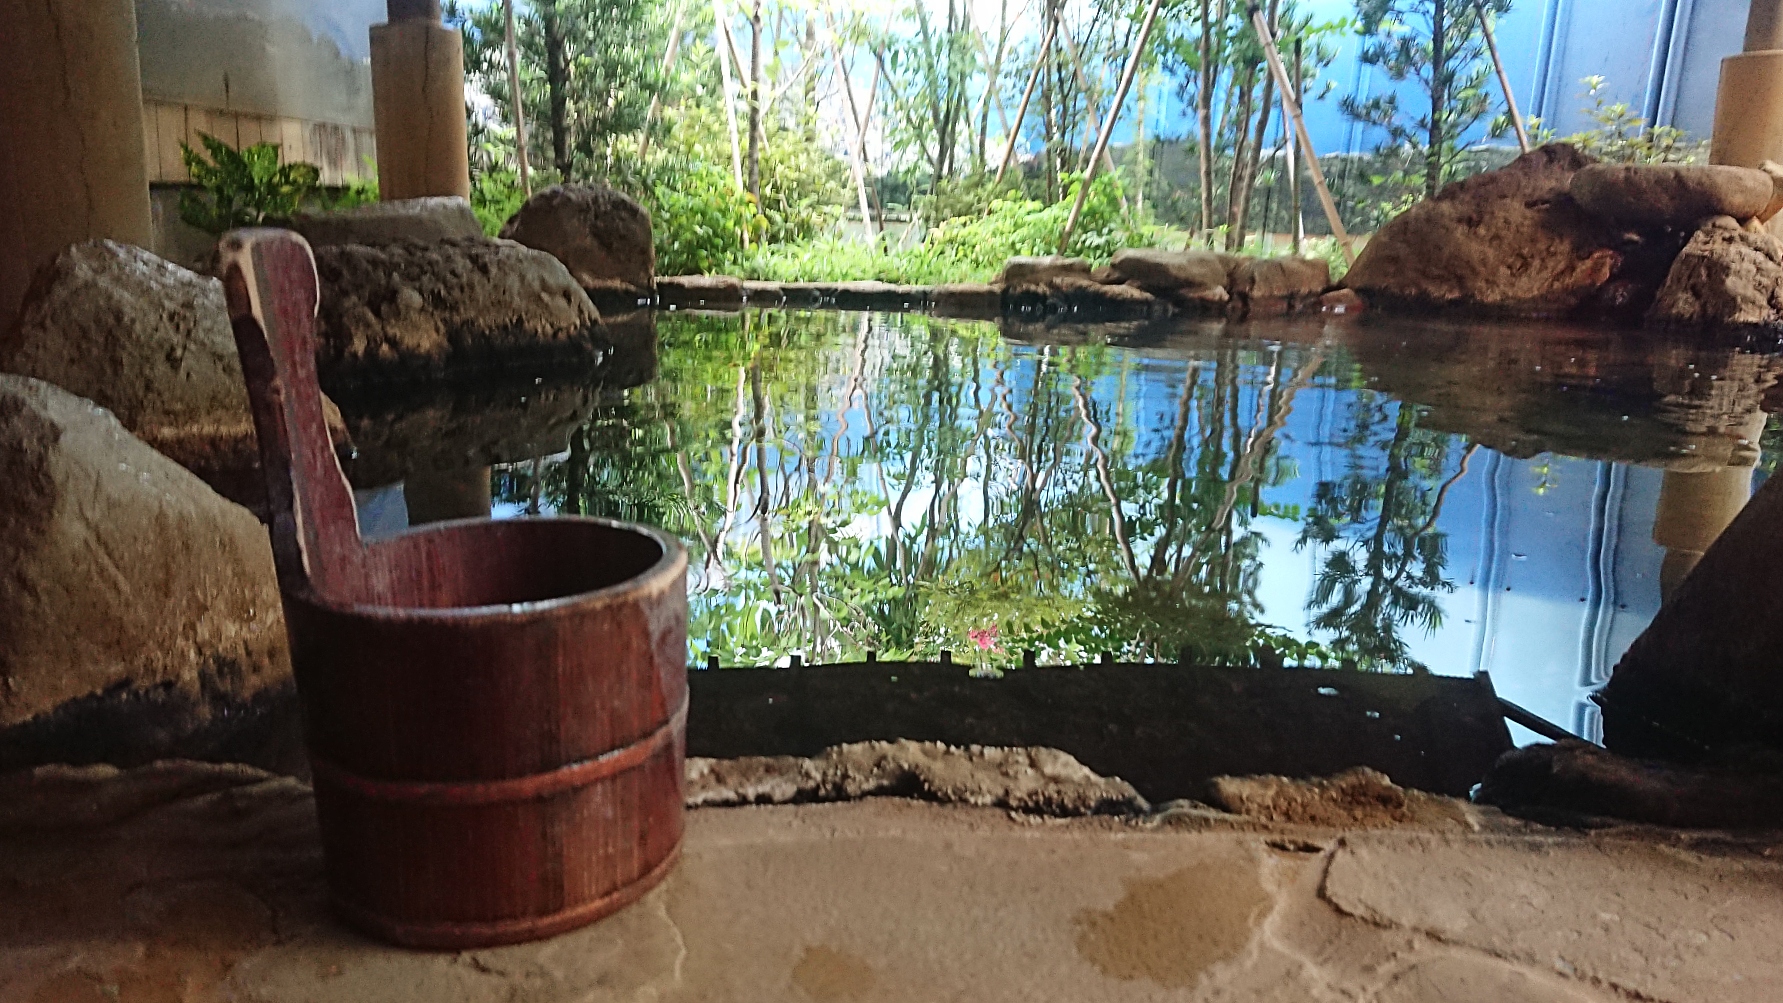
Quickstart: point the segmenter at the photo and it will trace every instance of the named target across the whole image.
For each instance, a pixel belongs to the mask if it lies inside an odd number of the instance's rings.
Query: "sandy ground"
[[[312,799],[304,784],[242,767],[160,764],[135,770],[49,768],[0,780],[0,1001],[402,1001],[809,1000],[1369,1000],[1383,1003],[1656,1000],[1770,1003],[1783,997],[1783,837],[1627,829],[1580,833],[1537,828],[1465,805],[1388,827],[1339,829],[1271,823],[1182,805],[1139,817],[1043,818],[996,809],[878,798],[842,803],[693,809],[681,861],[666,882],[634,906],[594,926],[541,943],[452,954],[406,951],[372,943],[332,921],[324,901]]]

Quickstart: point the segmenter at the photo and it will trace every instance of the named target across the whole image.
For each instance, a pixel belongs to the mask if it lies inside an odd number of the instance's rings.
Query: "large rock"
[[[1236,262],[1235,257],[1205,250],[1168,251],[1155,249],[1123,249],[1114,255],[1110,267],[1117,279],[1159,295],[1178,294],[1195,296],[1228,286],[1229,276]]]
[[[70,246],[37,273],[16,325],[0,339],[0,370],[44,380],[108,408],[131,433],[238,500],[247,501],[236,488],[257,480],[258,452],[242,373],[220,281],[185,269],[134,246],[101,240]],[[346,431],[332,402],[324,403],[337,443],[346,442]]]
[[[555,255],[569,270],[574,279],[591,293],[626,294],[647,297],[653,293],[655,259],[650,214],[626,195],[598,185],[557,185],[534,194],[504,226],[500,236]]]
[[[1593,160],[1570,146],[1552,143],[1520,157],[1505,167],[1458,182],[1393,219],[1370,240],[1343,282],[1378,306],[1449,307],[1512,315],[1557,315],[1570,313],[1591,301],[1621,265],[1620,235],[1612,225],[1587,213],[1567,194],[1572,177]]]
[[[932,312],[938,316],[971,319],[994,319],[1002,314],[1002,291],[995,286],[984,284],[943,284],[932,288],[931,295]]]
[[[1773,757],[1783,753],[1783,672],[1778,672],[1778,652],[1783,644],[1783,477],[1769,478],[1707,550],[1623,656],[1597,699],[1603,708],[1606,745],[1622,754],[1678,759],[1700,758],[1706,751],[1768,746]]]
[[[565,362],[588,365],[598,360],[605,344],[598,312],[588,296],[554,256],[512,242],[482,238],[452,238],[429,244],[407,242],[376,246],[345,244],[314,249],[322,293],[318,313],[318,363],[322,380],[344,383],[431,378],[447,374]]]
[[[108,411],[37,379],[0,375],[0,483],[6,486],[6,504],[0,508],[0,728],[33,719],[81,698],[125,699],[148,692],[183,698],[199,714],[217,697],[245,698],[290,679],[288,648],[267,533],[249,512],[219,497],[195,476],[130,435]]]
[[[1007,288],[1045,284],[1060,276],[1079,276],[1089,279],[1091,271],[1088,262],[1079,258],[1054,255],[1050,256],[1021,256],[1008,258],[995,283]]]
[[[342,244],[380,245],[406,241],[435,242],[452,238],[484,236],[484,232],[469,202],[456,196],[439,196],[377,202],[337,212],[300,214],[292,221],[291,228],[303,235],[313,247]]]
[[[1773,327],[1783,323],[1783,242],[1767,233],[1755,233],[1742,229],[1733,218],[1721,217],[1697,232],[1677,257],[1647,316],[1656,326],[1697,329]]]
[[[1274,315],[1317,306],[1319,298],[1330,286],[1329,263],[1321,259],[1288,256],[1268,259],[1246,258],[1233,265],[1229,282],[1229,292],[1235,303],[1237,315],[1246,316]]]
[[[1694,229],[1707,218],[1724,215],[1743,220],[1759,216],[1770,203],[1773,192],[1772,178],[1762,170],[1722,165],[1652,165],[1592,164],[1575,173],[1569,184],[1569,193],[1584,210],[1602,218],[1626,224]]]
[[[687,803],[689,807],[852,800],[873,796],[913,797],[945,803],[1003,807],[1015,811],[1057,816],[1145,813],[1149,805],[1123,779],[1098,776],[1069,754],[1050,748],[953,747],[941,743],[900,740],[853,743],[830,747],[814,757],[751,756],[728,759],[690,758],[687,763]]]
[[[740,309],[745,301],[744,283],[736,277],[715,275],[685,275],[664,277],[657,281],[657,288],[662,306],[727,310]]]

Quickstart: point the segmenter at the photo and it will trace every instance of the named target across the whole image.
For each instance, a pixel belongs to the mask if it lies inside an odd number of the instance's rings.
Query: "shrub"
[[[651,211],[658,272],[665,275],[704,273],[723,269],[739,257],[745,241],[760,242],[768,224],[747,194],[739,191],[728,171],[709,165],[696,165],[679,174],[672,180],[657,180],[644,197]]]
[[[317,166],[303,162],[279,163],[279,144],[259,143],[238,151],[216,138],[201,131],[200,138],[209,159],[182,142],[182,158],[194,183],[202,190],[183,192],[180,207],[181,219],[189,225],[216,235],[238,227],[286,223],[317,192],[320,175]]]

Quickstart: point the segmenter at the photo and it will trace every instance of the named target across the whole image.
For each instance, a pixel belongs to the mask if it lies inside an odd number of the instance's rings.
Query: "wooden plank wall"
[[[190,180],[181,158],[181,142],[202,150],[199,132],[210,134],[238,149],[261,142],[279,143],[282,162],[302,161],[319,166],[323,185],[341,185],[348,181],[375,176],[375,131],[364,127],[212,109],[150,99],[144,101],[143,110],[147,162],[151,183],[184,183]]]

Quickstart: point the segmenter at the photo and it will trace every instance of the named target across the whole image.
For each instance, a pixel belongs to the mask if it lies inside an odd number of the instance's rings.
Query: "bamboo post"
[[[741,153],[734,106],[735,88],[730,65],[723,50],[716,53],[720,67],[727,129],[733,167],[733,173],[739,192],[744,188]],[[715,47],[723,47],[729,40],[729,33],[726,24],[726,12],[722,0],[713,0],[716,31]]]
[[[1162,0],[1151,0],[1143,22],[1115,93],[1108,117],[1103,123],[1091,161],[1080,186],[1060,239],[1059,253],[1064,253],[1087,198],[1101,160],[1105,155],[1126,96],[1135,77]]]
[[[863,233],[871,242],[874,238],[873,220],[866,191],[862,161],[865,145],[864,129],[854,99],[851,82],[841,55],[839,40],[832,21],[826,12],[826,21],[831,51],[843,89],[850,121],[855,126],[856,143],[849,144],[850,164],[862,218]]]
[[[527,135],[520,85],[514,9],[514,0],[504,0],[505,32],[505,42],[512,113],[516,131],[516,155],[519,175],[524,197],[530,199],[532,193],[529,162]]]
[[[1248,10],[1253,27],[1263,44],[1265,57],[1293,121],[1296,135],[1308,169],[1329,224],[1349,263],[1353,264],[1356,258],[1350,237],[1343,225],[1317,159],[1298,101],[1289,97],[1292,92],[1292,84],[1282,64],[1277,46],[1259,7],[1253,3]]]
[[[1050,21],[1047,30],[1037,52],[1035,64],[1025,88],[1013,125],[1010,130],[1005,149],[992,187],[999,185],[1005,174],[1014,150],[1025,115],[1041,73],[1045,64],[1045,56],[1050,47],[1057,28],[1057,21]]]
[[[1529,139],[1495,41],[1494,33],[1488,20],[1487,11],[1484,0],[1475,0],[1475,8],[1480,19],[1481,29],[1493,63],[1497,78],[1504,95],[1508,112],[1516,134],[1520,153],[1527,154],[1531,149]]]
[[[1288,191],[1293,213],[1291,222],[1292,232],[1292,253],[1297,256],[1302,253],[1305,234],[1304,215],[1301,206],[1301,189],[1296,146],[1291,140],[1285,144],[1288,175]],[[1298,102],[1303,101],[1303,57],[1302,38],[1296,37],[1294,42],[1293,101]],[[1291,129],[1291,117],[1284,102],[1283,108],[1284,130]]]
[[[685,3],[678,2],[673,15],[666,49],[660,71],[665,77],[673,65],[679,47],[681,23],[687,7]],[[649,128],[658,114],[661,104],[661,94],[653,94],[645,121],[639,147],[639,155],[640,161],[647,155],[650,145]],[[512,0],[506,0],[511,9]]]

